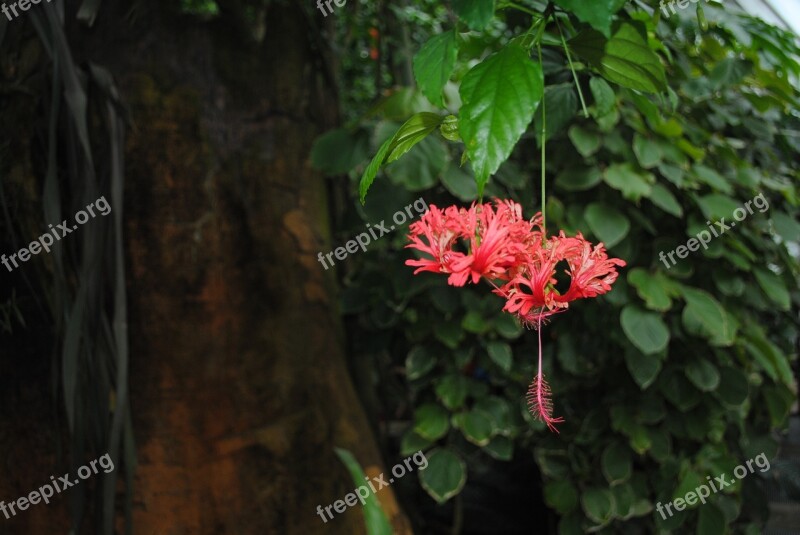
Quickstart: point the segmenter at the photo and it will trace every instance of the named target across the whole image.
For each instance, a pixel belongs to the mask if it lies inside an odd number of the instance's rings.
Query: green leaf
[[[364,500],[364,506],[363,508],[366,526],[368,535],[392,535],[393,531],[390,523],[378,500],[377,496],[371,492]],[[355,485],[358,486],[362,485],[367,477],[360,465],[355,458],[349,451],[339,448],[333,448],[336,454],[348,470]]]
[[[436,449],[428,455],[428,465],[426,469],[420,471],[419,475],[421,485],[432,498],[440,504],[444,503],[461,491],[466,482],[466,465],[458,455],[447,449]]]
[[[474,178],[469,174],[451,162],[446,168],[441,177],[441,182],[450,193],[461,201],[468,202],[474,201],[477,197],[477,187]]]
[[[667,88],[665,73],[659,57],[649,47],[646,39],[632,23],[626,22],[619,25],[608,41],[599,31],[591,30],[582,32],[569,41],[573,50],[596,68],[606,79],[632,89],[650,93],[656,93]],[[592,9],[594,4],[585,3],[588,9]]]
[[[602,488],[589,488],[581,495],[581,504],[586,516],[594,522],[599,524],[603,524],[609,521],[614,512],[614,498],[609,490]]]
[[[413,68],[417,83],[424,95],[435,105],[444,108],[444,103],[442,92],[451,75],[456,62],[458,50],[455,29],[447,32],[434,36],[427,41],[413,59]]]
[[[636,491],[630,483],[624,483],[612,487],[611,489],[615,502],[615,516],[624,519],[633,516],[634,508],[636,501]]]
[[[762,268],[754,268],[753,272],[758,283],[761,288],[770,300],[777,304],[780,310],[787,311],[790,309],[790,297],[783,279],[779,276],[772,272]]]
[[[651,202],[666,212],[679,218],[683,217],[683,209],[669,189],[663,185],[656,183],[653,187],[649,198]]]
[[[720,380],[720,375],[717,369],[709,360],[702,357],[695,357],[686,365],[685,372],[687,377],[696,387],[702,391],[707,392],[715,390],[719,384]]]
[[[428,403],[417,408],[414,414],[415,425],[414,430],[417,434],[423,438],[434,441],[444,436],[447,432],[449,428],[449,420],[446,410],[442,407],[436,404]]]
[[[733,407],[737,407],[742,405],[748,397],[749,393],[749,385],[747,379],[742,371],[732,367],[722,367],[720,370],[720,384],[716,394],[726,405]]]
[[[715,504],[711,503],[700,508],[699,512],[696,535],[723,535],[726,531],[726,523],[725,518],[721,510],[715,506]]]
[[[367,137],[357,133],[353,135],[349,130],[341,128],[329,131],[316,139],[311,151],[311,160],[313,166],[328,175],[335,175],[347,173],[367,157]]]
[[[463,406],[465,400],[468,392],[468,380],[462,375],[451,374],[444,377],[435,389],[437,396],[442,402],[444,406],[451,410],[457,409]]]
[[[628,272],[627,279],[630,284],[636,288],[638,294],[645,302],[648,308],[662,312],[669,310],[672,305],[671,295],[673,295],[672,282],[659,271],[653,274],[643,268],[635,268]]]
[[[629,372],[641,390],[647,389],[657,378],[662,366],[661,360],[657,356],[644,354],[629,346],[625,352],[625,361]]]
[[[631,476],[632,470],[632,459],[630,450],[624,444],[616,443],[610,443],[604,450],[601,456],[601,467],[604,475],[609,484],[614,485],[625,481]]]
[[[568,135],[573,144],[580,154],[585,158],[587,158],[595,153],[599,149],[602,144],[602,137],[596,132],[589,130],[578,125],[574,125],[568,130]]]
[[[460,19],[464,21],[470,29],[478,31],[482,30],[487,26],[494,16],[495,4],[494,0],[453,0],[453,9]]]
[[[426,190],[432,187],[437,183],[442,172],[447,165],[448,152],[444,143],[436,137],[428,137],[412,148],[407,156],[386,166],[386,173],[393,183],[403,186],[406,190],[414,192]]]
[[[590,203],[583,214],[592,232],[596,236],[604,243],[607,248],[611,248],[626,237],[630,229],[630,222],[622,213],[612,206],[604,203]]]
[[[703,290],[682,286],[681,292],[687,303],[682,315],[683,322],[689,332],[709,338],[712,344],[718,346],[728,346],[733,343],[736,333],[736,326],[721,304],[710,294]]]
[[[505,371],[510,371],[513,364],[513,356],[511,348],[506,342],[492,341],[487,344],[487,351],[491,360],[497,364],[502,369]]]
[[[591,2],[587,2],[584,0],[555,0],[554,3],[577,16],[580,21],[590,24],[595,29],[601,32],[606,36],[610,35],[612,22],[614,14],[626,3],[626,0],[595,0]]]
[[[492,434],[501,434],[507,436],[512,434],[510,414],[511,410],[509,403],[504,399],[496,396],[489,396],[481,399],[475,404],[474,408],[490,416],[493,425]]]
[[[724,87],[738,84],[744,76],[748,74],[752,68],[752,64],[746,61],[729,57],[721,60],[714,68],[709,75],[709,80],[713,89],[718,90]]]
[[[416,434],[413,429],[409,429],[404,434],[401,441],[400,451],[401,455],[410,455],[418,451],[424,450],[433,445],[432,441],[423,438]]]
[[[607,115],[615,109],[616,105],[616,95],[613,89],[603,78],[595,77],[590,78],[590,89],[595,100],[596,116],[601,117]]]
[[[547,87],[544,93],[544,105],[546,116],[546,140],[552,139],[554,135],[558,134],[574,118],[578,108],[578,101],[571,82]],[[534,132],[541,147],[542,121],[542,104],[537,109],[534,118]]]
[[[800,223],[788,215],[782,212],[773,212],[771,218],[775,229],[778,235],[785,241],[800,242]]]
[[[476,334],[482,334],[487,332],[492,327],[481,314],[480,312],[473,310],[469,310],[462,320],[462,327],[467,331]]]
[[[494,436],[487,445],[483,447],[484,451],[497,460],[506,461],[510,461],[513,457],[513,444],[512,440],[504,436]]]
[[[563,515],[576,509],[578,505],[578,493],[576,488],[570,480],[566,479],[550,481],[545,484],[543,493],[546,504],[560,514]]]
[[[421,112],[408,119],[393,136],[383,143],[376,155],[370,163],[362,176],[359,187],[360,202],[364,204],[367,193],[374,180],[381,165],[395,161],[430,134],[442,122],[443,117],[433,113]]]
[[[701,209],[705,218],[710,219],[719,219],[723,218],[730,219],[731,214],[739,207],[739,203],[734,199],[725,195],[713,193],[697,198],[697,202]],[[719,230],[715,225],[714,229]]]
[[[786,385],[791,385],[793,381],[793,375],[787,358],[778,346],[768,339],[763,329],[759,326],[749,324],[744,332],[747,342],[745,345],[748,351],[773,380],[782,382]]]
[[[480,446],[484,446],[488,444],[492,435],[493,424],[491,416],[480,410],[473,409],[465,414],[463,420],[462,431],[466,439],[473,444]]]
[[[543,76],[541,66],[531,60],[527,52],[520,47],[512,44],[493,54],[471,69],[465,76],[460,87],[462,102],[459,119],[459,130],[474,171],[480,196],[488,179],[510,155],[512,150],[530,123],[543,94]]]
[[[621,191],[626,199],[637,201],[643,196],[647,197],[650,196],[655,179],[651,173],[640,173],[629,163],[618,164],[611,165],[605,169],[603,178],[607,184],[616,189]]]
[[[697,164],[693,166],[692,170],[693,174],[697,179],[718,191],[727,194],[733,194],[733,187],[729,181],[713,169],[706,166]],[[732,213],[732,209],[728,214]]]
[[[633,150],[641,166],[648,169],[656,166],[662,161],[663,155],[661,148],[657,143],[635,132],[633,140]]]
[[[555,185],[566,191],[584,191],[592,188],[602,180],[603,176],[599,168],[595,167],[585,168],[568,168],[561,172],[556,178]]]
[[[414,346],[409,352],[405,362],[407,376],[409,380],[415,380],[421,378],[433,369],[436,363],[436,358],[433,351],[424,346]]]
[[[393,137],[393,142],[392,147],[386,159],[386,165],[397,160],[414,146],[426,137],[441,124],[444,118],[438,114],[426,112],[422,112],[413,116],[403,124]]]
[[[646,311],[632,305],[628,305],[622,311],[620,319],[623,330],[632,344],[645,354],[653,354],[661,351],[666,348],[670,338],[669,331],[659,315],[655,313]]]

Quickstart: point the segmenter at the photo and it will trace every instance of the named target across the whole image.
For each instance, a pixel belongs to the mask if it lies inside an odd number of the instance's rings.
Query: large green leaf
[[[648,197],[651,193],[655,179],[651,173],[637,171],[631,163],[613,164],[606,168],[603,177],[606,183],[612,187],[621,191],[626,199],[637,201],[643,196]]]
[[[716,367],[708,359],[698,356],[693,359],[686,365],[685,372],[687,377],[696,387],[702,391],[707,392],[715,390],[719,384],[720,380],[720,375]]]
[[[713,345],[728,346],[732,344],[735,338],[736,330],[736,325],[719,302],[710,294],[703,290],[682,286],[681,292],[687,303],[682,315],[683,322],[689,332],[709,338]]]
[[[568,479],[562,479],[558,480],[550,481],[544,485],[544,499],[548,506],[554,509],[560,514],[565,514],[575,509],[578,504],[578,495],[577,490],[572,482]]]
[[[770,271],[760,268],[755,268],[753,272],[758,283],[761,288],[770,300],[777,304],[780,310],[788,311],[790,307],[790,297],[785,284],[781,277]]]
[[[632,347],[628,346],[625,352],[625,361],[629,372],[641,390],[645,390],[654,382],[662,368],[661,360],[655,355],[648,355],[641,352]]]
[[[598,117],[606,116],[614,110],[616,106],[616,95],[613,89],[603,78],[593,76],[590,80],[590,89],[595,101],[595,110]]]
[[[602,146],[602,138],[598,133],[580,126],[578,125],[574,125],[568,130],[568,135],[574,146],[583,157],[586,158],[594,154]]]
[[[683,216],[683,209],[669,189],[663,185],[657,183],[652,188],[649,198],[651,202],[666,212],[671,214],[679,218]]]
[[[493,18],[495,7],[495,0],[453,0],[452,5],[454,10],[460,19],[464,21],[471,30],[483,30]]]
[[[468,379],[461,375],[451,374],[444,377],[436,387],[435,391],[438,397],[447,408],[451,410],[460,408],[464,404],[468,391]]]
[[[604,450],[601,456],[601,469],[609,484],[614,485],[626,481],[630,476],[632,472],[632,458],[630,450],[624,445],[619,443],[610,443]]]
[[[543,76],[541,66],[533,62],[526,51],[512,43],[486,59],[471,69],[464,78],[460,87],[462,102],[459,118],[459,130],[474,171],[480,195],[489,178],[509,156],[512,150],[530,123],[543,94]]]
[[[645,311],[633,305],[628,305],[623,310],[620,317],[621,325],[624,332],[633,345],[646,354],[654,354],[666,348],[670,338],[669,331],[660,316],[656,313]]]
[[[630,222],[622,213],[612,206],[604,203],[590,203],[583,214],[592,232],[604,243],[607,248],[611,248],[626,237],[630,229]]]
[[[513,354],[511,348],[507,343],[499,341],[492,341],[487,344],[487,352],[491,360],[499,366],[505,371],[510,371],[513,363]]]
[[[377,496],[373,493],[369,493],[365,499],[363,508],[366,526],[368,535],[391,535],[393,531],[390,523],[378,500]],[[357,487],[362,485],[367,478],[360,465],[353,455],[347,450],[339,448],[334,448],[336,454],[348,470],[353,481]]]
[[[627,0],[595,0],[588,2],[585,0],[554,0],[554,3],[577,16],[579,20],[589,24],[594,28],[607,36],[611,35],[610,34],[613,15],[625,4]]]
[[[415,425],[414,430],[420,437],[430,440],[437,440],[445,435],[449,428],[449,421],[447,411],[442,407],[436,404],[428,403],[417,408],[414,414]]]
[[[592,188],[602,180],[603,176],[602,172],[597,167],[579,168],[572,167],[564,170],[556,177],[555,185],[567,191],[584,191]]]
[[[630,284],[635,287],[639,296],[645,301],[647,308],[663,312],[669,310],[672,304],[671,296],[675,295],[673,284],[661,271],[651,273],[643,268],[634,268],[628,272],[627,279]]]
[[[424,346],[414,346],[408,354],[406,360],[406,373],[409,380],[415,380],[421,378],[433,369],[436,364],[436,357],[433,351]]]
[[[358,133],[352,133],[347,129],[342,128],[329,131],[316,139],[311,151],[311,160],[314,167],[330,175],[344,174],[351,170],[367,156],[367,147],[368,137]]]
[[[534,132],[540,145],[541,143],[543,106],[546,117],[545,126],[545,139],[549,140],[571,122],[578,110],[578,101],[572,83],[566,83],[546,87],[544,97],[544,106],[540,105],[536,111],[534,118]]]
[[[456,62],[458,50],[455,29],[430,38],[415,56],[413,62],[413,67],[416,81],[424,95],[434,104],[443,108],[444,104],[442,93],[444,87],[451,75]]]
[[[464,414],[461,429],[466,439],[473,444],[480,446],[484,446],[488,444],[492,436],[493,424],[493,420],[490,415],[480,410],[474,409]]]
[[[626,22],[619,25],[610,38],[606,39],[603,34],[594,30],[586,30],[570,40],[570,47],[591,64],[607,79],[629,88],[651,93],[656,93],[666,89],[666,76],[660,59],[656,53],[651,50],[642,32],[631,23]],[[592,9],[595,5],[586,3],[587,8]]]
[[[460,492],[466,482],[466,466],[462,459],[455,453],[447,449],[436,449],[428,455],[428,467],[419,473],[420,481],[423,487],[434,500],[441,504],[445,502]]]
[[[364,204],[367,193],[374,180],[381,165],[395,161],[430,134],[443,120],[442,116],[427,112],[421,112],[408,119],[393,136],[385,141],[363,174],[359,186],[360,203]]]
[[[604,488],[595,488],[588,488],[581,496],[581,504],[587,517],[598,524],[602,524],[608,521],[613,515],[615,508],[614,498],[610,491]]]
[[[700,508],[697,526],[697,535],[721,535],[725,533],[727,524],[723,513],[712,502]]]

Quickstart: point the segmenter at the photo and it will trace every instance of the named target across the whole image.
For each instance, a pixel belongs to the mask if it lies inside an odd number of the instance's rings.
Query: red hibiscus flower
[[[512,201],[496,200],[494,209],[491,204],[472,205],[469,209],[449,207],[443,211],[432,205],[421,220],[411,225],[408,246],[432,257],[406,261],[407,265],[417,267],[415,274],[424,271],[449,274],[448,284],[462,287],[468,282],[477,283],[483,278],[494,287],[494,292],[507,300],[503,310],[513,314],[528,326],[537,329],[539,341],[538,373],[527,392],[530,411],[556,433],[555,424],[563,422],[563,418],[554,418],[549,386],[544,377],[542,367],[541,324],[549,316],[567,310],[570,301],[607,294],[618,275],[616,268],[627,265],[622,259],[608,258],[603,243],[593,246],[580,233],[575,237],[566,237],[562,230],[558,235],[545,240],[542,216],[538,214],[528,221],[523,219],[520,205]],[[562,294],[556,289],[558,265],[563,261],[569,266],[565,273],[570,279],[569,288]],[[499,288],[495,281],[507,281]]]

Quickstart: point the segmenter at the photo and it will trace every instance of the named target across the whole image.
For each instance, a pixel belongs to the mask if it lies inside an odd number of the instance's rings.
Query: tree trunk
[[[337,122],[337,100],[319,31],[300,5],[276,2],[248,21],[236,2],[226,3],[221,17],[210,24],[168,12],[157,2],[141,2],[133,9],[104,3],[93,32],[84,34],[74,55],[106,66],[115,75],[133,121],[126,147],[126,231],[131,353],[131,398],[139,461],[135,479],[134,526],[136,533],[182,534],[241,533],[365,533],[360,504],[324,523],[316,511],[351,492],[355,486],[332,450],[335,445],[350,450],[372,476],[386,471],[348,374],[332,276],[316,261],[317,252],[328,247],[326,187],[323,178],[309,167],[308,156],[314,138]],[[389,488],[378,494],[398,534],[411,532]],[[37,516],[55,515],[54,509],[38,509]]]

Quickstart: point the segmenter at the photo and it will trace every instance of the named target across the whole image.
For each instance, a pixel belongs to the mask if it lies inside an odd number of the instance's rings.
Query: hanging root
[[[540,372],[531,384],[527,394],[527,398],[529,409],[533,416],[546,424],[551,431],[559,433],[554,424],[561,423],[564,421],[562,417],[556,418],[552,418],[553,406],[551,397],[550,387]]]

